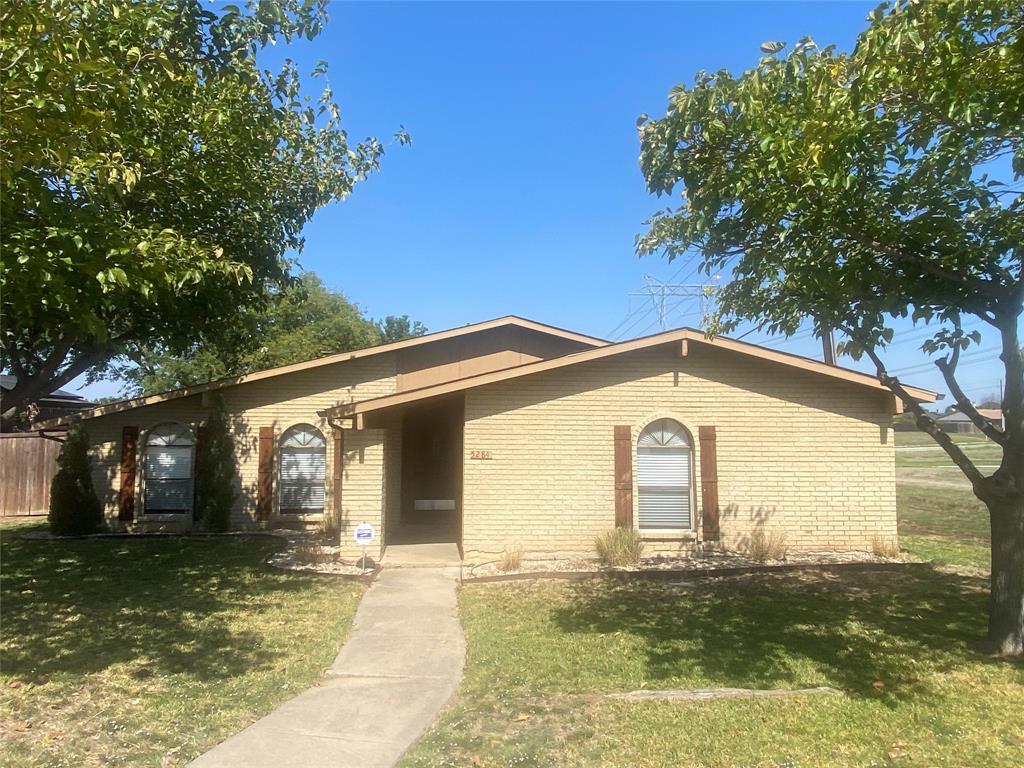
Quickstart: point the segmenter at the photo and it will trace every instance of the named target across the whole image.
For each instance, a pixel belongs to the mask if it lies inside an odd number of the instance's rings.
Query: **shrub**
[[[595,546],[598,557],[602,563],[613,566],[620,566],[633,565],[639,562],[644,548],[644,542],[639,532],[632,528],[614,528],[599,535],[595,541]]]
[[[82,428],[76,425],[69,430],[57,460],[57,470],[52,480],[48,520],[51,532],[56,535],[85,535],[102,531],[105,526],[102,506],[95,492],[91,472],[91,461],[88,451],[89,444],[88,435]]]
[[[759,562],[765,562],[771,560],[784,560],[787,553],[786,537],[784,533],[774,530],[766,534],[764,530],[758,529],[751,535],[748,547],[748,555],[753,559]]]
[[[498,570],[506,572],[518,570],[523,562],[524,551],[521,545],[516,544],[511,546],[506,546],[497,564]]]
[[[338,514],[333,510],[326,510],[320,525],[319,535],[325,541],[333,545],[339,545],[341,537],[341,524]]]
[[[308,565],[317,565],[327,563],[335,562],[337,558],[336,553],[322,545],[319,541],[312,537],[308,538],[304,537],[297,542],[295,547],[294,560],[298,563]]]
[[[227,531],[230,525],[230,512],[236,496],[234,486],[236,471],[233,439],[229,431],[227,420],[222,403],[218,400],[206,421],[197,452],[195,472],[195,502],[194,517],[205,529],[213,531]]]
[[[891,559],[897,559],[900,555],[900,549],[896,537],[886,537],[876,534],[873,539],[872,550],[874,555],[882,558]]]

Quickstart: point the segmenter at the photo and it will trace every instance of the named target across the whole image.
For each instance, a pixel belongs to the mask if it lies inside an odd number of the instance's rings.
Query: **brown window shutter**
[[[614,463],[615,485],[615,527],[633,527],[633,511],[632,488],[633,483],[632,460],[632,439],[630,426],[618,426],[614,427]]]
[[[717,470],[717,445],[716,428],[712,426],[699,426],[698,431],[701,456],[700,461],[701,475],[702,518],[703,537],[705,541],[718,541],[720,537],[718,481]]]
[[[194,519],[198,521],[199,508],[198,499],[196,492],[198,485],[195,481],[203,465],[203,458],[207,448],[208,431],[206,425],[198,425],[196,428],[196,438],[194,451],[193,466],[194,481],[193,482],[193,505],[192,507]]]
[[[334,454],[333,463],[333,497],[334,509],[338,522],[342,517],[342,492],[344,457],[344,443],[343,430],[335,427],[333,433],[333,450]]]
[[[274,427],[260,427],[259,432],[257,501],[257,520],[262,521],[269,520],[271,515],[273,492],[274,448]]]
[[[135,516],[136,500],[136,486],[139,428],[135,426],[124,426],[122,430],[120,469],[119,512],[119,520],[123,522],[132,522]]]

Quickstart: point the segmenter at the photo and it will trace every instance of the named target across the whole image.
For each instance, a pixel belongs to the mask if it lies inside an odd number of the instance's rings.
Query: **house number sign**
[[[492,452],[489,450],[472,450],[470,457],[471,459],[480,460],[492,460]]]

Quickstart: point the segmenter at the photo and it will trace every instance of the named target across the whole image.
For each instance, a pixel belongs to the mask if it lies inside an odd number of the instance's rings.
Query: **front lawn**
[[[945,564],[987,570],[990,565],[990,535],[988,511],[967,486],[962,489],[944,486],[934,486],[900,483],[897,487],[899,538],[901,545],[916,557]]]
[[[646,582],[618,585],[609,581],[464,585],[459,600],[469,648],[468,668],[455,702],[405,759],[403,766],[723,766],[1016,766],[1024,763],[1024,667],[977,655],[972,644],[985,634],[986,582],[982,577],[929,571],[844,574],[830,577],[787,575],[701,579],[675,586]],[[793,688],[823,685],[842,690],[837,696],[686,703],[613,701],[604,694],[632,690],[711,687]]]
[[[362,588],[347,581],[273,571],[262,564],[264,557],[281,544],[267,537],[161,538],[38,541],[22,539],[6,525],[2,533],[2,664],[0,702],[0,764],[15,766],[180,766],[315,682],[330,663],[344,639]]]

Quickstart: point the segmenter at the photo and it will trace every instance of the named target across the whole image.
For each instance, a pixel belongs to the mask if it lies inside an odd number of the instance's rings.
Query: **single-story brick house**
[[[635,526],[649,541],[648,552],[680,551],[710,541],[741,550],[756,530],[781,532],[791,549],[870,549],[875,538],[897,535],[892,418],[901,404],[871,375],[685,328],[615,344],[513,316],[490,321],[161,394],[109,404],[81,414],[94,446],[95,482],[111,524],[143,530],[191,525],[193,457],[202,424],[219,398],[235,431],[238,473],[233,523],[238,529],[320,523],[326,515],[337,515],[348,547],[355,524],[370,522],[379,533],[370,553],[377,557],[388,543],[426,540],[458,542],[467,560],[481,561],[517,544],[531,557],[547,553],[590,553],[597,534],[614,526]],[[935,401],[934,392],[910,389],[921,401]]]

